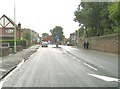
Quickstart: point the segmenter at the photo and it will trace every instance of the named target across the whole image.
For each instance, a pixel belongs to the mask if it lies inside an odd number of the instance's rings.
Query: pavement
[[[10,72],[15,68],[16,68],[17,65],[24,60],[24,61],[28,59],[30,55],[31,55],[35,52],[36,52],[39,47],[39,45],[34,45],[36,46],[31,46],[31,47],[27,49],[23,49],[23,50],[18,52],[15,54],[9,54],[9,56],[1,57],[0,58],[0,81],[2,79]]]
[[[118,72],[116,69],[118,68],[117,55],[100,52],[91,50],[84,50],[77,48],[65,46],[60,46],[59,48],[55,48],[55,46],[53,45],[51,45],[47,47],[39,47],[39,48],[34,54],[29,57],[27,61],[23,62],[23,64],[22,65],[18,67],[7,76],[5,78],[2,85],[6,89],[10,89],[5,87],[23,87],[22,89],[24,89],[24,87],[113,87],[109,89],[114,89],[114,87],[119,87],[118,86],[118,81],[119,83],[118,75],[117,77]],[[105,88],[100,88],[103,89],[107,89]]]

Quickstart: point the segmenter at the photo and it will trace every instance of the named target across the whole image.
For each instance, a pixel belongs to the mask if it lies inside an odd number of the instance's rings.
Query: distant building
[[[67,43],[67,38],[64,37],[62,43],[64,45],[68,44]]]
[[[32,40],[34,44],[35,42],[35,44],[40,42],[38,42],[39,37],[39,33],[36,32],[32,30],[32,34],[31,32],[32,36]]]
[[[39,33],[36,32],[30,29],[28,29],[24,28],[23,30],[22,28],[23,34],[23,39],[26,40],[27,44],[27,46],[30,46],[32,44],[40,43],[40,40]]]
[[[51,36],[47,36],[49,37],[43,38],[43,41],[47,41],[49,43],[53,43],[53,37]]]
[[[70,42],[72,45],[76,45],[77,36],[76,33],[71,33],[70,36]]]

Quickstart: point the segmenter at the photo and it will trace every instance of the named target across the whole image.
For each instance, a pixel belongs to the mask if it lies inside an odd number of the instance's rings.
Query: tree
[[[58,47],[59,42],[63,40],[64,37],[63,32],[63,28],[61,26],[57,26],[51,30],[50,31],[52,35],[53,39],[56,43],[56,47]]]
[[[120,25],[119,27],[120,20],[119,16],[120,16],[119,6],[117,5],[120,5],[120,2],[114,2],[116,3],[112,3],[108,8],[109,14],[109,18],[115,23],[112,24],[112,28],[114,32],[120,32],[120,28],[119,30]]]
[[[113,9],[110,8],[114,8],[111,5],[114,3],[108,2],[81,2],[80,6],[79,4],[78,7],[77,11],[75,11],[74,15],[75,13],[75,16],[74,21],[79,23],[80,27],[85,26],[86,29],[87,27],[88,37],[102,35],[106,34],[110,34],[113,33],[113,25],[117,23],[115,22],[119,22],[120,21],[116,21],[119,19],[115,19],[118,18],[118,14],[116,12],[119,11],[115,9],[115,6],[114,9],[112,10],[115,10],[115,12],[114,16],[113,14],[110,15],[110,11],[112,12],[111,10]],[[115,16],[115,17],[114,19],[113,17]],[[117,4],[116,7],[118,6]],[[81,8],[82,6],[82,10]],[[110,9],[108,9],[109,7]],[[85,28],[84,30],[86,30]]]
[[[63,35],[63,28],[61,26],[57,26],[51,30],[50,31],[53,37],[54,41],[57,41],[58,38],[60,42],[61,41],[62,41],[64,36]]]
[[[50,35],[47,33],[42,33],[42,37],[45,38],[46,38]]]
[[[22,28],[23,33],[23,37],[22,38],[26,40],[31,40],[31,30],[29,29],[24,28],[23,30]]]
[[[79,37],[83,37],[84,33],[84,27],[82,25],[82,27],[78,29],[78,31]]]

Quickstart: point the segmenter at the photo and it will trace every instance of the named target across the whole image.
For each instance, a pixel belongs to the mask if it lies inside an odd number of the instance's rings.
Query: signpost
[[[55,36],[55,40],[59,41],[57,40],[59,40],[59,36],[57,35]]]
[[[60,40],[59,37],[60,39],[59,35],[56,35],[55,37],[56,43],[56,47],[58,47],[59,41]]]

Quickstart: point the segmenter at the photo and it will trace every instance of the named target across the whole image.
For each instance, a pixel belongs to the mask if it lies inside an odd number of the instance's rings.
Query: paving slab
[[[36,52],[39,47],[39,45],[34,45],[36,46],[33,46],[27,49],[23,49],[23,50],[18,52],[15,54],[10,54],[9,56],[1,57],[0,58],[0,79],[2,79],[7,73],[18,65],[21,61],[26,59],[32,54]]]

